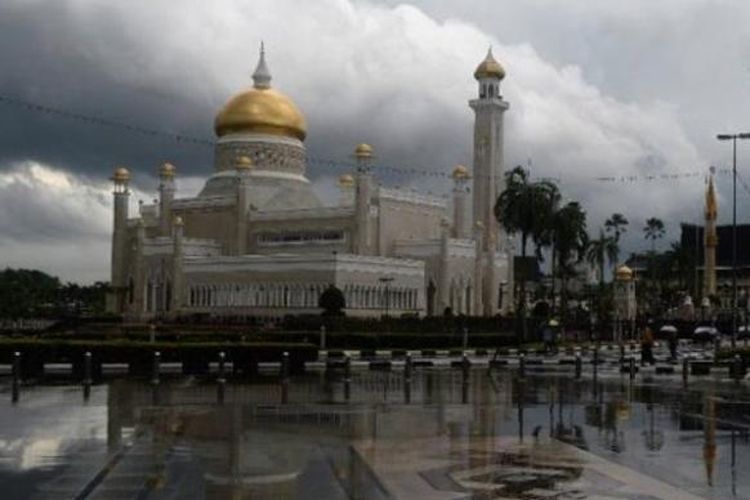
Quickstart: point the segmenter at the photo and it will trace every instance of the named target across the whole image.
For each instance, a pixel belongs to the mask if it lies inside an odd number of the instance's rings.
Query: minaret
[[[458,239],[466,239],[470,237],[469,217],[467,204],[468,194],[468,187],[469,173],[467,168],[462,165],[457,165],[454,169],[452,175],[454,183],[453,196],[453,236]]]
[[[370,255],[373,253],[372,236],[372,224],[370,214],[370,209],[372,194],[372,187],[371,162],[374,157],[373,152],[373,148],[369,144],[361,143],[355,149],[354,155],[357,165],[357,169],[355,181],[355,232],[353,253],[359,255]]]
[[[470,107],[475,111],[474,142],[473,175],[473,219],[481,222],[485,230],[484,248],[489,250],[491,245],[499,243],[497,236],[499,226],[494,214],[494,207],[498,194],[502,191],[504,183],[503,174],[503,116],[509,105],[500,95],[500,84],[505,75],[504,69],[494,58],[490,48],[486,57],[479,65],[473,75],[478,82],[478,98],[470,101]]]
[[[497,197],[504,187],[503,168],[503,121],[505,111],[509,108],[509,104],[503,100],[500,90],[500,85],[505,75],[505,70],[494,57],[490,48],[485,59],[481,62],[475,71],[474,76],[478,83],[478,97],[468,102],[475,113],[473,172],[473,219],[481,225],[482,233],[482,245],[477,245],[476,264],[482,267],[481,275],[482,281],[475,284],[476,296],[481,295],[481,307],[474,312],[492,317],[497,311],[499,286],[495,268],[495,256],[500,244],[499,225],[493,212]]]
[[[247,219],[249,203],[250,173],[253,167],[252,160],[247,156],[241,156],[237,158],[235,166],[239,178],[238,187],[237,210],[237,255],[243,255],[247,253]]]
[[[713,178],[714,169],[712,167],[706,192],[705,207],[704,249],[704,297],[706,298],[716,294],[716,249],[718,242],[716,226],[718,207]]]
[[[159,171],[160,183],[158,188],[159,192],[159,202],[160,232],[161,236],[169,236],[171,233],[172,211],[172,203],[174,198],[175,188],[174,180],[176,169],[173,164],[166,162],[161,165]]]
[[[170,309],[173,316],[177,316],[184,305],[184,298],[185,294],[184,290],[183,263],[183,248],[184,226],[182,218],[178,216],[173,220],[173,235],[172,276],[172,288]]]
[[[354,193],[355,181],[354,177],[350,174],[342,174],[338,179],[338,185],[340,192],[339,202],[339,206],[352,206],[354,199]]]
[[[109,309],[116,314],[123,313],[125,293],[127,287],[125,270],[126,266],[127,238],[127,223],[130,192],[128,186],[130,179],[130,172],[125,167],[117,167],[114,172],[112,179],[114,186],[113,192],[114,200],[114,214],[111,259],[111,280],[110,284],[113,294],[113,302],[109,304]]]

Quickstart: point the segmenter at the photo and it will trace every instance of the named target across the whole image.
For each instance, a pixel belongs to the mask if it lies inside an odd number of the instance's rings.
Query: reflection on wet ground
[[[25,389],[18,404],[12,405],[9,384],[2,385],[0,412],[0,490],[5,498],[131,498],[135,499],[222,498],[378,499],[383,498],[521,498],[525,499],[638,498],[750,498],[750,477],[739,473],[750,465],[750,395],[744,386],[708,381],[692,383],[689,388],[663,381],[632,384],[621,376],[593,381],[541,375],[518,379],[512,371],[473,370],[465,380],[459,370],[417,370],[408,384],[401,372],[355,372],[348,386],[341,378],[315,372],[282,384],[271,378],[245,384],[227,384],[221,398],[215,384],[192,379],[167,380],[155,387],[144,381],[116,380],[92,388],[89,400],[84,402],[80,387],[38,385]]]

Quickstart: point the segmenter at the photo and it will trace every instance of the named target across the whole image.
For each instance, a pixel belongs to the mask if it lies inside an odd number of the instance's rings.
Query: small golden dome
[[[469,178],[469,173],[468,168],[464,166],[459,164],[454,169],[452,173],[453,180],[464,180]]]
[[[262,133],[296,138],[303,141],[306,136],[306,124],[304,116],[294,102],[288,97],[272,88],[252,88],[231,98],[220,111],[215,120],[215,131],[218,137],[233,133]]]
[[[359,159],[365,159],[372,158],[374,150],[369,144],[361,143],[356,146],[354,153],[354,156]]]
[[[483,230],[484,228],[484,224],[479,220],[477,220],[474,225],[475,229],[478,230]]]
[[[130,173],[128,169],[124,167],[117,167],[113,174],[112,180],[116,182],[128,182],[130,179]]]
[[[159,173],[161,177],[174,177],[174,176],[176,172],[176,167],[172,164],[168,162],[164,162],[160,167]]]
[[[176,216],[174,219],[174,225],[177,226],[183,226],[184,224],[184,222],[181,216]]]
[[[477,80],[485,78],[496,78],[502,80],[505,76],[505,71],[501,64],[495,59],[490,48],[485,59],[481,62],[474,72],[474,76]]]
[[[354,186],[354,178],[352,175],[348,174],[342,174],[338,179],[338,186],[348,188]]]
[[[244,156],[238,156],[236,160],[235,165],[238,170],[251,169],[254,165],[251,158],[247,156],[243,155]]]
[[[618,281],[628,281],[632,280],[633,276],[633,271],[627,266],[623,264],[617,267],[615,274]]]

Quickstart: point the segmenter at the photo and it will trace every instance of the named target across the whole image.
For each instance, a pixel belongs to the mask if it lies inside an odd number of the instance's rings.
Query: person
[[[678,336],[677,331],[671,330],[668,337],[668,345],[670,353],[671,361],[675,361],[677,358]]]
[[[542,337],[544,344],[545,349],[545,353],[550,354],[552,353],[552,349],[553,343],[554,333],[550,324],[552,322],[548,322],[543,326],[542,333]]]
[[[651,328],[651,322],[649,321],[645,327],[643,333],[641,340],[641,364],[644,365],[647,363],[652,364],[654,363],[653,351],[654,337],[653,332]]]

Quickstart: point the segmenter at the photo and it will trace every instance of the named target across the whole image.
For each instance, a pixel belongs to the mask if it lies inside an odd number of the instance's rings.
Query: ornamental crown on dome
[[[218,113],[215,120],[215,131],[218,137],[237,133],[275,135],[304,141],[306,134],[306,122],[303,115],[295,103],[287,96],[271,87],[271,75],[266,62],[264,47],[262,45],[258,64],[252,76],[253,80],[253,87],[233,96]]]
[[[119,183],[126,182],[130,180],[130,173],[128,169],[124,167],[117,167],[113,174],[112,180]]]
[[[505,71],[501,64],[495,59],[492,53],[492,48],[490,47],[484,60],[479,64],[474,73],[474,77],[478,80],[486,78],[495,78],[501,80],[505,77]]]
[[[374,151],[371,145],[365,143],[361,143],[356,146],[354,153],[354,156],[359,159],[363,159],[372,158],[374,155]]]

